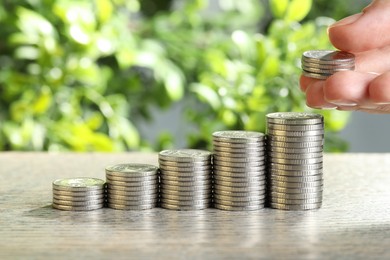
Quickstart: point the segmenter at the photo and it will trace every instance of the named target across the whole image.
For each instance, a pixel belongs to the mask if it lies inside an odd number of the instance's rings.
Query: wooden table
[[[325,185],[323,206],[320,210],[298,212],[269,209],[249,212],[230,212],[213,209],[183,212],[158,209],[143,211],[121,211],[107,208],[89,212],[70,212],[51,209],[52,191],[51,183],[54,179],[67,177],[88,176],[105,179],[104,167],[110,164],[128,162],[139,162],[157,164],[157,155],[144,153],[104,154],[88,154],[66,153],[57,154],[37,153],[0,153],[0,259],[76,259],[150,258],[155,259],[187,258],[208,259],[276,258],[305,259],[335,259],[346,258],[357,259],[390,258],[390,154],[353,154],[325,155],[324,170]]]

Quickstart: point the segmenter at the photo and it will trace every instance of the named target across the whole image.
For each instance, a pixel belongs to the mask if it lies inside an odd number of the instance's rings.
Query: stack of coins
[[[322,115],[309,113],[305,113],[285,112],[286,113],[272,113],[267,115],[267,145],[269,180],[269,201],[272,208],[287,210],[307,210],[320,208],[322,204],[323,178],[323,155],[324,125]]]
[[[160,177],[161,187],[160,191],[161,207],[174,210],[199,210],[207,208],[211,206],[212,186],[212,175],[211,152],[207,151],[192,149],[180,149],[176,150],[164,150],[159,153]]]
[[[265,200],[265,153],[264,140],[265,136],[263,133],[247,131],[218,131],[213,134],[213,156],[214,192],[214,206],[219,209],[226,210],[256,210],[264,208]]]
[[[52,207],[58,209],[62,210],[75,211],[88,211],[102,208],[104,206],[105,194],[105,184],[104,180],[93,178],[69,178],[67,179],[60,179],[56,180],[52,183],[53,193],[53,202]]]
[[[302,63],[303,75],[309,77],[317,79],[325,79],[335,73],[339,71],[354,70],[355,66],[355,56],[350,53],[341,51],[321,50],[311,50],[303,53],[301,63]]]
[[[107,204],[109,208],[124,210],[144,210],[156,207],[158,200],[158,167],[146,164],[131,163],[127,164],[120,164],[106,167],[107,195]]]

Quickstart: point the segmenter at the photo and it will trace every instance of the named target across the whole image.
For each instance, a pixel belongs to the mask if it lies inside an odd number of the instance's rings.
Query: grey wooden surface
[[[108,154],[80,154],[70,153],[58,154],[36,153],[0,153],[0,259],[85,259],[132,259],[136,258],[161,259],[312,259],[390,259],[390,154],[351,154],[325,155],[324,173],[325,183],[323,207],[318,211],[294,212],[269,209],[250,212],[230,212],[213,209],[198,211],[181,212],[158,209],[143,211],[124,211],[105,209],[89,212],[70,212],[55,210],[50,207],[52,196],[51,183],[55,178],[86,176],[105,178],[104,167],[112,163],[137,162],[157,164],[157,155],[144,153]]]

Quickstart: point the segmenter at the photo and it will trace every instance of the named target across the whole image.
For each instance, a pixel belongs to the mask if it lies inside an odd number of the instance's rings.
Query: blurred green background
[[[177,146],[175,133],[163,129],[151,129],[154,136],[146,136],[140,129],[141,122],[147,122],[153,128],[154,111],[168,111],[180,103],[180,114],[165,122],[167,128],[174,121],[183,122],[182,133],[185,137],[183,147],[210,149],[211,132],[228,129],[265,130],[265,114],[277,111],[308,111],[303,94],[299,91],[300,58],[303,51],[310,49],[331,49],[325,29],[336,20],[360,10],[364,4],[353,1],[262,0],[196,0],[192,1],[152,0],[3,0],[0,11],[0,150],[98,151],[159,150]],[[326,122],[326,151],[345,151],[349,145],[338,137],[338,132],[347,125],[349,113],[333,111],[314,111],[324,114]]]

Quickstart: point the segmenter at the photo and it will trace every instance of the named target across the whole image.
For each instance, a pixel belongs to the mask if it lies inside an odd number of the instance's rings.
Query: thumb
[[[343,19],[330,26],[328,30],[330,40],[335,47],[341,50],[353,52],[359,52],[382,47],[390,44],[390,1],[386,0],[374,0],[371,4],[364,9],[362,13],[356,14]]]

